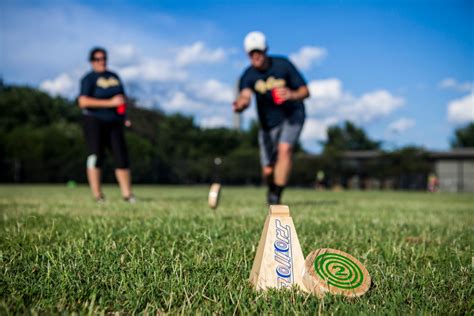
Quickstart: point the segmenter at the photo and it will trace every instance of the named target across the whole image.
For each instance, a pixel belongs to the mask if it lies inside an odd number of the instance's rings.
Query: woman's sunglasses
[[[95,57],[93,58],[92,59],[93,62],[105,61],[108,59],[104,57],[96,58]]]

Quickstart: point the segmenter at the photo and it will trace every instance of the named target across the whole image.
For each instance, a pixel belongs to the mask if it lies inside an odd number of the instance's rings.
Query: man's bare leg
[[[287,184],[292,166],[293,148],[291,144],[285,143],[280,143],[278,146],[278,152],[277,161],[275,167],[274,181],[277,186],[283,187]]]
[[[262,168],[262,175],[268,187],[267,197],[267,201],[269,205],[272,205],[279,204],[279,199],[277,195],[275,195],[274,171],[274,167],[273,165],[269,165]]]
[[[281,196],[285,186],[287,184],[292,165],[292,156],[293,150],[291,145],[287,143],[280,143],[278,146],[278,154],[276,163],[274,169],[274,173],[272,176],[272,184],[273,185],[269,186],[268,201],[269,204],[280,204]]]
[[[87,168],[87,176],[89,184],[92,194],[95,199],[98,199],[102,198],[101,183],[101,169],[97,168]]]
[[[130,169],[115,169],[115,175],[120,187],[121,193],[124,198],[128,198],[132,196],[131,187],[131,182]]]

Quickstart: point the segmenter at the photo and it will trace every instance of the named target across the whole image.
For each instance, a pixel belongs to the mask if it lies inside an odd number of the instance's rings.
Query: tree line
[[[134,183],[156,183],[179,184],[209,183],[216,180],[230,184],[261,184],[257,139],[258,124],[254,121],[248,130],[240,131],[226,128],[206,129],[199,127],[190,116],[179,114],[168,115],[158,110],[151,110],[138,107],[132,102],[127,114],[133,123],[126,134]],[[37,89],[23,86],[7,85],[0,83],[0,182],[64,182],[69,181],[86,182],[85,171],[86,150],[81,123],[81,113],[75,101],[59,97],[53,97]],[[382,142],[369,139],[363,129],[349,122],[328,128],[328,140],[322,143],[323,151],[321,155],[308,155],[299,145],[296,153],[294,170],[290,184],[303,186],[314,185],[317,171],[325,170],[327,184],[344,183],[345,179],[358,172],[343,158],[346,150],[380,150]],[[380,178],[388,177],[403,173],[426,172],[430,163],[423,158],[424,152],[422,148],[403,148],[396,151],[382,154],[386,157],[366,167],[364,172]],[[457,130],[453,138],[452,145],[462,147],[473,146],[474,123],[465,128]],[[113,162],[109,154],[104,167],[103,177],[105,182],[113,181]],[[224,161],[221,165],[215,165],[214,160],[218,156]]]

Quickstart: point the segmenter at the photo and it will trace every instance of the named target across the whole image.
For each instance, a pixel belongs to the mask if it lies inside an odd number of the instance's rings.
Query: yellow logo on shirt
[[[266,81],[260,79],[255,83],[254,87],[255,91],[259,92],[261,94],[265,94],[266,92],[271,90],[275,88],[281,88],[285,86],[287,82],[283,79],[276,79],[272,76],[269,76]]]
[[[114,77],[110,77],[107,79],[103,77],[99,77],[96,83],[97,86],[101,88],[106,89],[110,87],[119,86],[120,84],[120,83],[118,79]]]

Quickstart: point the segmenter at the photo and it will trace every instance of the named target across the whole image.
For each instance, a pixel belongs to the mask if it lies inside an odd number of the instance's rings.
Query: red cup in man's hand
[[[279,88],[275,88],[271,90],[272,95],[274,103],[277,105],[281,105],[285,100],[282,98],[280,96],[278,92]]]

